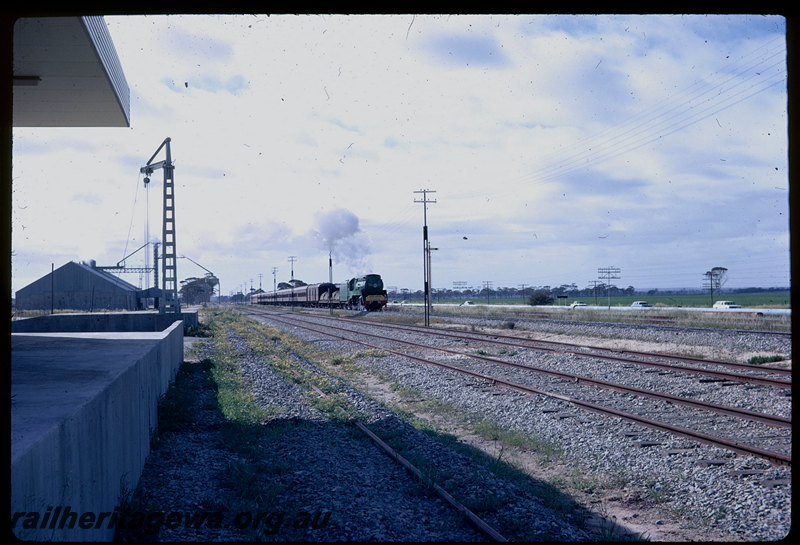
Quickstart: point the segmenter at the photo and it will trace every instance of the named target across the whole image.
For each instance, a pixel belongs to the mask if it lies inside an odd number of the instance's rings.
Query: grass
[[[561,300],[566,307],[574,300],[580,300],[592,305],[605,306],[609,304],[613,307],[618,306],[629,307],[633,301],[645,300],[653,306],[688,307],[710,308],[715,300],[733,300],[744,307],[757,308],[791,308],[791,291],[787,291],[715,294],[713,300],[709,293],[701,294],[671,295],[666,293],[640,294],[629,296],[613,296],[609,298],[600,294],[596,297],[573,297]],[[520,297],[496,298],[477,297],[472,300],[478,305],[516,305],[527,306],[527,300]],[[464,299],[443,299],[434,301],[434,307],[437,303],[444,304],[461,304]]]

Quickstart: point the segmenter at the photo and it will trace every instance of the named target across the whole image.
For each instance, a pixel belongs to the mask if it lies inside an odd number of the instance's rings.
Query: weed
[[[645,481],[644,485],[645,493],[650,500],[657,503],[665,503],[672,500],[672,495],[669,486],[657,482],[655,478],[650,478]]]
[[[330,364],[335,366],[351,364],[353,363],[353,358],[346,356],[339,355],[332,357],[329,361]]]
[[[783,361],[786,359],[782,356],[777,355],[773,356],[755,356],[750,358],[747,363],[749,364],[758,365],[766,363],[778,362],[779,361]]]

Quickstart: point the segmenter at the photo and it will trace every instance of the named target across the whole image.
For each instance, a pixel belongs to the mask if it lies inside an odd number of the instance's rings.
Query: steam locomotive
[[[313,284],[274,291],[251,294],[249,300],[251,304],[301,306],[336,308],[361,309],[369,311],[382,310],[388,301],[381,276],[377,274],[368,274],[362,277],[353,278],[341,284],[327,283]]]

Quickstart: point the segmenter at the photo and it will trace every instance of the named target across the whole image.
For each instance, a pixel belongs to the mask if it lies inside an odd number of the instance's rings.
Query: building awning
[[[130,127],[130,91],[105,21],[101,15],[80,17],[24,17],[16,20],[13,29],[13,127]]]

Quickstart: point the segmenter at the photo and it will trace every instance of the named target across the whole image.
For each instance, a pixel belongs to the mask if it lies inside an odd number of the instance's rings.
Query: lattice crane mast
[[[145,174],[144,182],[149,184],[149,176],[157,169],[162,169],[164,174],[163,193],[162,253],[162,292],[163,302],[159,308],[159,313],[180,313],[180,305],[178,297],[177,276],[177,261],[175,239],[174,173],[174,165],[172,161],[170,145],[171,140],[168,136],[162,143],[153,155],[144,166],[140,168],[140,172]],[[152,162],[163,148],[165,152],[165,159],[156,163]]]

